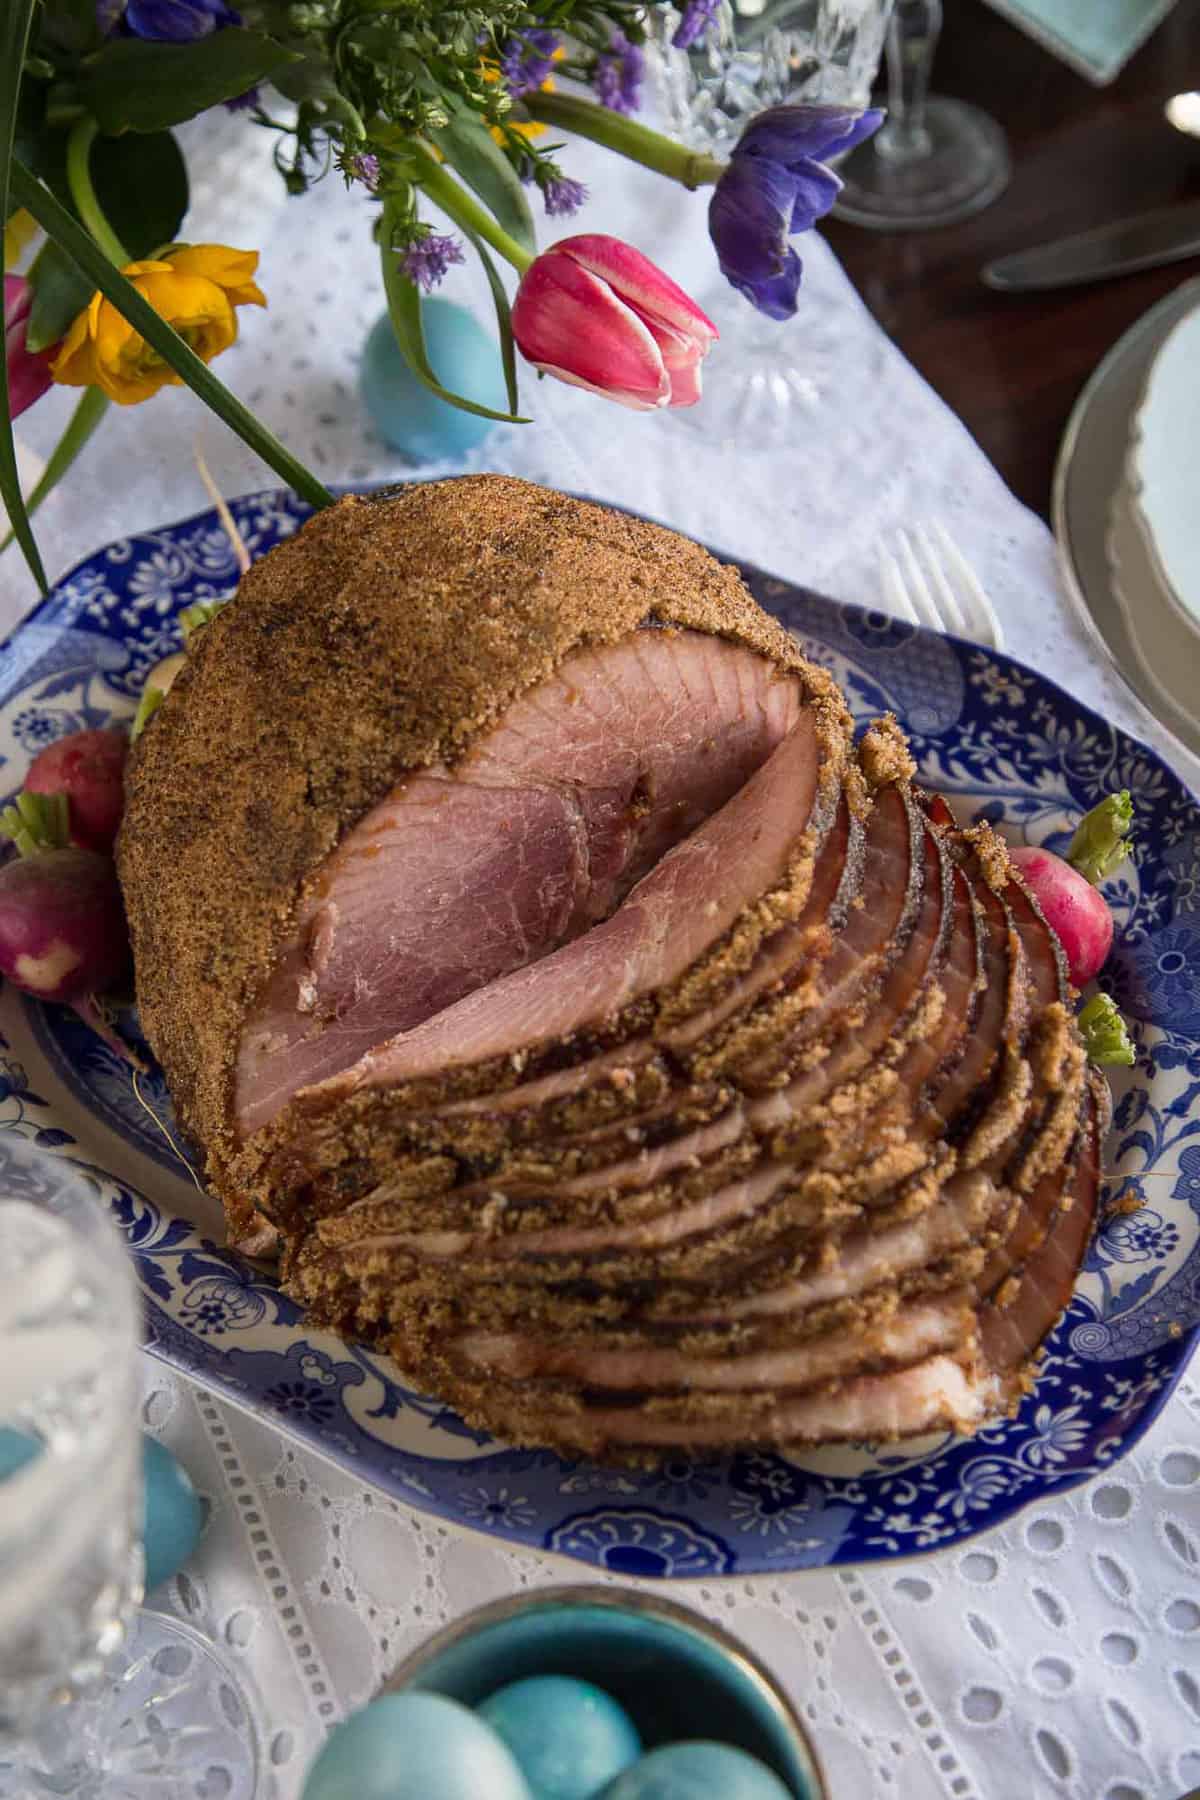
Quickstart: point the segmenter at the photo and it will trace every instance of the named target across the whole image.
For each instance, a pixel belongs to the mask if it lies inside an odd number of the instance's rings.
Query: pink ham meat
[[[519,700],[454,770],[430,769],[403,783],[349,832],[306,893],[294,930],[244,1035],[238,1061],[236,1107],[244,1133],[267,1122],[296,1091],[338,1074],[381,1043],[415,1028],[511,971],[533,963],[603,920],[665,854],[729,801],[798,724],[800,687],[751,651],[694,633],[641,632],[620,645],[570,655],[555,678]],[[813,748],[809,733],[779,769],[779,779],[804,780],[799,764]],[[663,903],[669,906],[682,881],[704,881],[702,863],[688,858]],[[721,856],[738,849],[726,835],[717,844]],[[662,909],[643,929],[662,931]]]
[[[385,1087],[446,1069],[526,1051],[546,1040],[568,1038],[611,1017],[634,1000],[673,982],[724,935],[750,902],[780,882],[812,812],[817,789],[818,755],[812,717],[804,713],[760,768],[718,812],[664,856],[610,918],[567,945],[481,988],[419,1025],[372,1050],[322,1088],[319,1099],[339,1098],[365,1087]]]

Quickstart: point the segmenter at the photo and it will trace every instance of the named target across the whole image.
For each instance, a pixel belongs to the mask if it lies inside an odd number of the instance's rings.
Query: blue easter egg
[[[457,408],[435,395],[411,372],[397,344],[389,317],[385,313],[370,331],[364,347],[360,373],[360,391],[373,423],[387,443],[415,463],[460,458],[486,436],[495,422]],[[479,404],[507,412],[508,406],[499,346],[470,311],[447,300],[435,298],[423,303],[422,318],[428,357],[439,381],[449,390]]]
[[[301,1800],[485,1800],[532,1800],[527,1784],[506,1745],[474,1712],[441,1695],[418,1691],[383,1695],[335,1728],[308,1774]]]
[[[596,1800],[794,1800],[780,1779],[758,1760],[731,1746],[713,1741],[680,1742],[655,1749],[596,1796]]]
[[[530,1677],[505,1686],[488,1697],[476,1710],[509,1746],[532,1790],[533,1800],[591,1800],[606,1783],[636,1762],[642,1748],[639,1734],[625,1711],[606,1692],[588,1682],[562,1675]]]
[[[11,1427],[0,1427],[0,1481],[6,1480],[32,1461],[41,1453],[43,1446],[39,1439]]]
[[[199,1540],[203,1523],[203,1512],[200,1500],[186,1472],[167,1448],[154,1438],[143,1437],[143,1447],[145,1588],[150,1592],[178,1570],[193,1552]]]

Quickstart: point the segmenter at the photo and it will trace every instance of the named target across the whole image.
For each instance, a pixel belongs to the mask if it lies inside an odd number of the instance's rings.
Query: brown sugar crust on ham
[[[737,575],[675,533],[507,477],[478,476],[405,488],[385,499],[339,501],[250,569],[236,599],[205,628],[182,674],[131,758],[118,864],[131,927],[143,1027],[166,1073],[184,1128],[203,1151],[210,1179],[228,1194],[228,1168],[236,1149],[230,1087],[243,1024],[288,931],[303,887],[344,834],[408,772],[455,761],[516,697],[550,677],[576,646],[615,643],[646,622],[709,633],[754,650],[801,684],[831,762],[843,757],[850,721],[835,683],[803,658],[794,640],[752,602]]]
[[[842,697],[717,563],[670,534],[516,482],[482,476],[333,508],[258,567],[211,627],[136,754],[120,858],[133,923],[142,1013],[182,1114],[236,1223],[257,1203],[280,1232],[284,1283],[322,1322],[391,1350],[414,1378],[480,1425],[520,1441],[640,1461],[662,1453],[973,1429],[1017,1402],[1071,1286],[1095,1218],[1106,1091],[1087,1071],[1060,947],[990,826],[962,829],[914,784],[914,759],[894,717],[875,721],[854,749]],[[511,831],[513,891],[459,881],[452,847],[463,816]],[[386,896],[429,869],[394,1001],[361,971],[394,955]],[[449,834],[423,861],[423,807]],[[330,970],[363,980],[343,1006]]]

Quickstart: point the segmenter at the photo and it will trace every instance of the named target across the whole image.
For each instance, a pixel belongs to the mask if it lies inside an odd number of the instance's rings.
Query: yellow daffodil
[[[239,332],[235,308],[247,304],[266,306],[266,298],[253,280],[259,254],[218,245],[175,246],[157,259],[129,263],[122,272],[143,297],[165,318],[206,364],[234,342]],[[121,405],[138,404],[167,384],[180,385],[180,378],[107,299],[97,292],[69,329],[51,369],[54,381],[71,386],[97,386],[112,400]]]

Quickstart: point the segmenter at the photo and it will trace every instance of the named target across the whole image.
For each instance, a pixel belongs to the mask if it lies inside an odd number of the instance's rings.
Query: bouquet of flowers
[[[171,129],[209,107],[224,105],[275,135],[274,160],[290,192],[301,193],[331,174],[356,187],[371,210],[389,316],[400,348],[416,377],[445,399],[487,416],[520,422],[516,353],[546,373],[638,409],[691,405],[700,395],[700,366],[717,332],[693,300],[633,245],[600,233],[568,235],[538,253],[535,202],[551,226],[580,212],[587,192],[561,165],[555,130],[586,137],[689,188],[713,185],[709,228],[723,272],[758,308],[778,319],[795,312],[801,262],[789,240],[830,208],[839,184],[825,163],[875,128],[880,115],[827,106],[779,106],[751,121],[727,164],[671,141],[633,117],[642,93],[647,24],[656,0],[282,0],[114,0],[5,0],[0,21],[0,204],[3,208],[6,359],[0,378],[0,498],[36,579],[46,586],[29,516],[83,447],[110,404],[140,404],[166,383],[187,383],[292,487],[319,506],[330,494],[227,389],[208,365],[238,336],[240,308],[265,305],[254,250],[179,241],[188,205],[187,165]],[[422,329],[422,299],[469,250],[481,259],[493,299],[509,410],[496,413],[445,390],[430,363]],[[84,390],[38,487],[22,498],[10,422],[55,382]],[[710,27],[717,0],[689,0],[674,19],[674,43],[688,45]],[[430,203],[453,228],[448,233],[427,216]],[[518,276],[511,299],[499,263]]]

